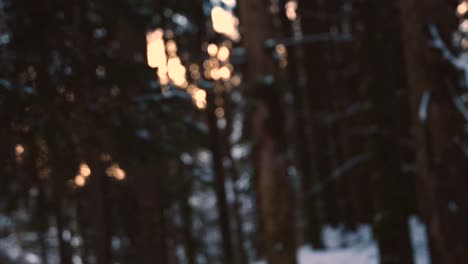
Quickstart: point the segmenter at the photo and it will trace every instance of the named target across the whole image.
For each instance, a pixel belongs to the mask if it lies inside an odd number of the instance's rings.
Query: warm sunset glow
[[[240,40],[240,35],[238,31],[238,26],[239,22],[237,18],[230,12],[216,5],[211,12],[211,16],[213,25],[213,29],[218,33],[223,34],[233,40],[236,41]]]

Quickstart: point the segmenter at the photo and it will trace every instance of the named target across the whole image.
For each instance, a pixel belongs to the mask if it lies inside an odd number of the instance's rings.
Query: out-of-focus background
[[[353,0],[0,0],[0,263],[37,264],[184,263],[261,264],[458,264],[468,262],[468,2],[464,0],[405,0],[393,1]]]

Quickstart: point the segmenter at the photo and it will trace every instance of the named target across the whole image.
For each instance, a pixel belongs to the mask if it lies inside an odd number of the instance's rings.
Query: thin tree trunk
[[[192,177],[189,173],[184,171],[183,175],[184,179],[182,182],[181,212],[183,220],[183,228],[185,249],[186,253],[187,259],[188,264],[196,264],[196,252],[197,248],[196,243],[196,239],[194,238],[193,227],[193,210],[190,204],[190,198],[192,195],[192,186],[193,184]]]
[[[219,216],[219,220],[221,231],[223,250],[224,257],[223,258],[223,263],[230,264],[234,263],[233,244],[232,246],[231,227],[229,213],[229,208],[226,196],[226,188],[225,184],[226,180],[225,172],[223,164],[224,156],[222,151],[223,147],[221,135],[217,123],[217,118],[215,113],[216,107],[214,100],[214,95],[212,91],[208,91],[207,102],[207,108],[209,132],[213,166],[215,190],[217,201],[217,205]]]
[[[138,229],[138,239],[137,241],[139,258],[143,264],[160,263],[168,263],[168,257],[166,239],[166,223],[164,213],[164,196],[163,189],[164,183],[161,172],[165,172],[163,162],[159,166],[143,164],[137,164],[130,168],[129,173],[135,177],[135,191],[138,208],[137,221],[139,225]],[[167,162],[167,167],[175,164],[171,162]],[[170,175],[174,177],[179,177],[178,173],[177,175]]]
[[[104,172],[105,168],[99,163],[99,155],[89,155],[90,159],[90,167],[92,171],[92,175],[90,177],[89,187],[91,192],[92,201],[92,205],[91,205],[94,218],[93,228],[94,226],[94,250],[97,262],[100,264],[110,264],[112,260],[111,243],[111,211],[112,205],[109,203],[108,181]]]
[[[241,192],[238,187],[238,182],[240,177],[236,162],[231,153],[232,147],[229,136],[231,135],[234,124],[234,104],[230,100],[230,94],[224,92],[223,97],[225,102],[224,107],[226,122],[226,127],[222,134],[223,145],[225,146],[224,150],[224,154],[229,162],[228,174],[232,183],[231,189],[233,194],[233,198],[231,211],[233,215],[235,240],[236,243],[235,248],[237,259],[236,258],[238,264],[247,264],[248,260],[247,253],[244,246],[245,238],[243,227],[242,211],[240,198]]]
[[[226,155],[230,162],[230,172],[232,183],[232,189],[234,197],[233,198],[233,212],[235,224],[235,230],[237,245],[238,262],[241,264],[247,264],[248,260],[245,249],[244,244],[245,238],[243,228],[243,222],[241,208],[241,203],[239,199],[241,193],[240,192],[238,186],[237,188],[237,183],[239,179],[239,173],[236,167],[235,161],[232,156],[230,152],[231,147],[229,147],[227,152],[226,150]],[[225,144],[230,146],[229,140],[225,135]]]
[[[49,151],[51,151],[51,161],[52,173],[51,177],[53,189],[54,205],[55,216],[57,231],[57,238],[59,242],[59,250],[60,262],[66,264],[71,263],[71,252],[70,246],[67,241],[64,240],[63,233],[65,229],[67,221],[65,215],[64,208],[68,208],[63,204],[67,203],[63,186],[66,186],[66,182],[65,177],[70,170],[66,166],[71,164],[64,162],[67,157],[63,152],[63,145],[60,145],[57,141],[58,132],[60,128],[54,120],[49,123],[47,127],[48,134],[46,136],[49,147],[50,145]]]

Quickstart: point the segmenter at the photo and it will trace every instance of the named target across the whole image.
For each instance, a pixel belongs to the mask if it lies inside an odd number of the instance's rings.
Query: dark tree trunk
[[[89,183],[90,193],[90,206],[93,218],[94,248],[94,252],[98,264],[109,264],[112,262],[111,241],[112,224],[111,219],[112,205],[109,198],[109,180],[105,173],[105,169],[103,165],[99,163],[99,156],[95,153],[87,156],[90,157],[90,161],[89,165],[92,171],[92,176],[91,174]]]
[[[186,253],[187,259],[188,264],[196,264],[196,256],[197,246],[193,231],[193,210],[190,204],[190,198],[192,194],[192,175],[189,174],[185,172],[183,174],[184,180],[182,183],[181,209],[183,221],[183,228],[185,249]]]
[[[317,125],[313,117],[312,98],[311,84],[305,61],[306,57],[305,44],[298,43],[297,45],[290,47],[290,65],[291,78],[296,81],[292,87],[292,93],[294,97],[295,116],[297,138],[297,149],[301,174],[301,191],[303,195],[301,202],[305,220],[305,241],[312,244],[316,248],[323,248],[323,243],[321,236],[321,232],[325,219],[324,201],[322,195],[322,191],[312,193],[312,189],[319,185],[320,179],[320,174],[318,166],[317,147]],[[300,39],[304,33],[302,30],[301,18],[300,17],[290,23],[291,38]],[[323,52],[318,46],[313,48],[318,52]]]
[[[137,213],[138,219],[137,221],[139,226],[137,233],[138,256],[142,263],[146,264],[155,263],[168,263],[168,251],[166,243],[166,233],[165,235],[166,225],[164,210],[165,206],[163,189],[164,183],[161,172],[165,172],[163,162],[159,166],[142,164],[136,164],[130,168],[129,173],[135,177],[135,191],[138,208]],[[180,175],[172,175],[177,177]]]
[[[411,191],[411,177],[402,171],[402,142],[408,129],[405,115],[407,108],[406,97],[401,95],[406,95],[404,70],[395,66],[403,64],[403,58],[400,38],[399,15],[396,4],[392,2],[378,4],[371,1],[367,1],[358,6],[365,26],[362,42],[362,59],[361,67],[365,75],[361,76],[363,90],[365,95],[371,103],[372,107],[368,113],[370,123],[375,129],[368,139],[367,150],[370,161],[370,170],[375,210],[374,223],[374,231],[378,244],[381,264],[413,263],[413,259],[408,224],[408,220],[412,206]],[[378,24],[381,20],[386,20],[386,24]]]
[[[224,157],[223,152],[222,135],[217,123],[217,117],[215,113],[216,108],[213,91],[207,91],[207,108],[209,132],[214,176],[214,182],[221,232],[224,258],[223,259],[223,263],[230,264],[234,263],[233,247],[231,233],[231,222],[229,214],[229,208],[226,196],[226,181],[225,170],[223,164]]]
[[[66,176],[74,172],[68,167],[72,167],[70,163],[66,162],[67,156],[64,152],[64,146],[57,142],[57,136],[61,134],[55,133],[61,129],[51,122],[48,131],[47,137],[51,153],[51,161],[52,173],[51,177],[53,189],[54,209],[57,231],[57,238],[59,242],[59,250],[60,262],[66,264],[71,263],[71,249],[69,243],[65,240],[63,235],[66,228],[67,222],[65,208],[69,208],[65,204],[67,203],[67,199],[65,195],[63,186],[66,186]]]
[[[466,157],[461,152],[455,140],[463,138],[463,121],[460,114],[454,106],[447,81],[455,83],[442,63],[441,55],[430,49],[429,44],[430,38],[426,31],[431,22],[440,30],[443,39],[447,43],[451,43],[451,33],[456,27],[456,20],[455,15],[456,1],[448,1],[431,0],[422,2],[414,0],[400,0],[402,19],[403,43],[405,54],[407,75],[410,93],[411,114],[416,138],[418,178],[417,182],[419,207],[428,229],[432,260],[432,264],[454,264],[468,259],[468,229],[465,223],[468,222],[466,188]],[[428,107],[421,107],[423,97],[431,95]],[[429,116],[426,120],[419,118],[420,109]]]
[[[269,263],[296,263],[296,251],[295,230],[294,223],[295,199],[292,193],[292,187],[287,174],[287,159],[284,144],[284,138],[283,113],[281,107],[281,102],[278,88],[262,84],[252,85],[256,82],[261,81],[267,74],[271,74],[274,68],[271,57],[265,51],[263,47],[268,37],[273,36],[272,32],[271,17],[268,12],[269,8],[265,1],[257,0],[243,0],[238,2],[241,25],[241,31],[246,49],[247,67],[247,77],[251,85],[250,89],[255,94],[254,103],[255,108],[252,114],[250,124],[255,142],[254,146],[257,190],[260,204],[259,210],[260,214],[266,258]]]

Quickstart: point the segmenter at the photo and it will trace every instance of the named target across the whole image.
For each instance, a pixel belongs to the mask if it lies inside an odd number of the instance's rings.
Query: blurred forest
[[[468,0],[409,0],[389,1],[359,0],[0,0],[0,263],[47,263],[78,264],[139,263],[308,264],[323,263],[378,264],[468,264]],[[329,252],[327,230],[340,230],[341,234],[356,232],[364,226],[369,226],[376,251],[374,262],[301,260],[297,253],[306,246],[310,252]],[[409,219],[420,220],[428,245],[426,263],[416,261]],[[353,247],[353,241],[339,244],[338,248]]]

